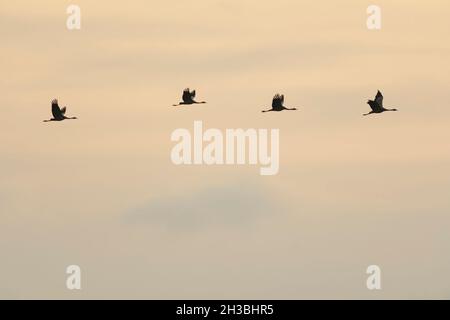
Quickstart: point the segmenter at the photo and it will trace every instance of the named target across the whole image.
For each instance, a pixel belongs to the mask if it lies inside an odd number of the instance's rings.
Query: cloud
[[[279,210],[273,200],[272,194],[260,186],[249,184],[236,183],[232,185],[215,187],[196,191],[185,194],[173,194],[151,200],[149,203],[129,211],[124,216],[126,222],[134,224],[148,223],[157,224],[168,229],[178,229],[193,230],[208,227],[226,227],[247,226],[254,223],[258,220],[268,216]]]

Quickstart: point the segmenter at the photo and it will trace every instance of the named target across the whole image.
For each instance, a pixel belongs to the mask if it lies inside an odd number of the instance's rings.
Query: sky
[[[129,1],[126,5],[103,0],[75,2],[81,9],[81,30],[69,31],[66,27],[68,1],[45,0],[32,3],[21,0],[0,4],[0,88],[0,299],[449,299],[450,216],[450,155],[449,102],[450,60],[448,1],[388,0],[300,1],[213,0],[175,1]],[[171,133],[178,128],[192,129],[195,120],[201,120],[206,128],[280,129],[280,172],[274,176],[260,176],[258,166],[175,166],[171,161]],[[399,112],[362,117],[379,88],[384,94],[386,107],[399,108]],[[55,98],[78,120],[43,124],[51,115],[51,100]],[[82,268],[82,291],[67,291],[65,267],[75,264]],[[173,108],[185,87],[197,90],[197,98],[209,103],[189,108]],[[299,111],[263,114],[275,93],[285,94],[287,106],[299,107]],[[382,30],[367,30],[367,6],[376,3],[382,9]],[[367,290],[367,266],[378,265],[382,271],[382,291]]]

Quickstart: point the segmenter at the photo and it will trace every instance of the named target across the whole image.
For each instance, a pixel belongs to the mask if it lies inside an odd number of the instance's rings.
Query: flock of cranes
[[[368,113],[363,115],[364,116],[375,114],[379,114],[388,111],[399,111],[396,109],[388,109],[384,108],[383,103],[384,98],[381,92],[379,90],[376,95],[375,100],[369,100],[367,103],[371,108],[373,110]],[[61,108],[58,104],[58,100],[54,99],[52,102],[52,112],[53,118],[48,120],[44,120],[44,122],[59,121],[77,119],[77,117],[67,117],[65,116],[67,108],[65,107]],[[284,95],[276,94],[273,99],[272,104],[272,109],[262,111],[263,113],[270,112],[278,112],[286,110],[297,110],[297,108],[288,108],[284,106]],[[196,93],[195,89],[192,91],[188,88],[183,91],[182,102],[181,102],[172,106],[178,106],[198,104],[205,104],[205,101],[199,102],[195,101]]]

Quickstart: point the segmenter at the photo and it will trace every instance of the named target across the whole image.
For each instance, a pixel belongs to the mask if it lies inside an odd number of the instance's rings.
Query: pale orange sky
[[[82,11],[82,30],[69,33],[65,26],[67,2],[45,0],[39,2],[17,1],[0,5],[0,88],[0,149],[0,298],[246,298],[250,299],[351,298],[449,298],[450,201],[448,197],[450,165],[449,93],[450,67],[449,1],[375,1],[382,8],[383,26],[379,32],[366,30],[366,7],[375,3],[357,0],[335,1],[130,1],[125,5],[108,1],[76,1]],[[261,178],[258,167],[177,167],[170,162],[171,132],[178,128],[192,128],[194,120],[202,120],[206,128],[280,128],[280,174]],[[362,117],[378,88],[385,94],[385,104],[401,111],[367,118]],[[83,271],[83,291],[76,293],[65,290],[65,267],[78,263]],[[301,107],[296,113],[260,114],[277,91],[286,95],[286,105]],[[208,105],[178,110],[169,107],[180,100],[181,92],[186,86],[197,89],[198,99],[208,101]],[[56,97],[78,121],[44,124],[50,115],[50,101]],[[371,292],[365,288],[365,269],[375,263],[383,270],[383,291]]]

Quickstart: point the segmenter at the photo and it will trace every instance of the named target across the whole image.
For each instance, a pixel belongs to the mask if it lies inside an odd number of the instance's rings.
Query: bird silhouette
[[[270,112],[274,111],[275,112],[279,112],[285,110],[297,110],[297,108],[288,108],[284,107],[284,95],[276,94],[273,99],[272,105],[272,109],[266,110],[261,111],[264,112]]]
[[[53,99],[55,100],[52,100],[52,112],[53,118],[48,120],[44,120],[44,122],[58,121],[62,121],[68,119],[78,119],[75,117],[70,118],[65,116],[66,111],[67,109],[66,107],[60,108],[58,104],[58,100],[57,99]]]
[[[175,106],[185,105],[200,104],[206,104],[206,101],[198,102],[193,99],[196,97],[196,92],[195,90],[191,91],[189,90],[191,89],[187,88],[183,91],[182,99],[183,101],[178,104],[172,105]]]
[[[384,98],[381,92],[378,90],[375,100],[370,100],[367,102],[371,108],[373,110],[372,111],[366,114],[363,114],[363,116],[365,116],[373,114],[377,114],[382,113],[388,111],[399,111],[396,109],[387,109],[383,107],[383,100]]]

